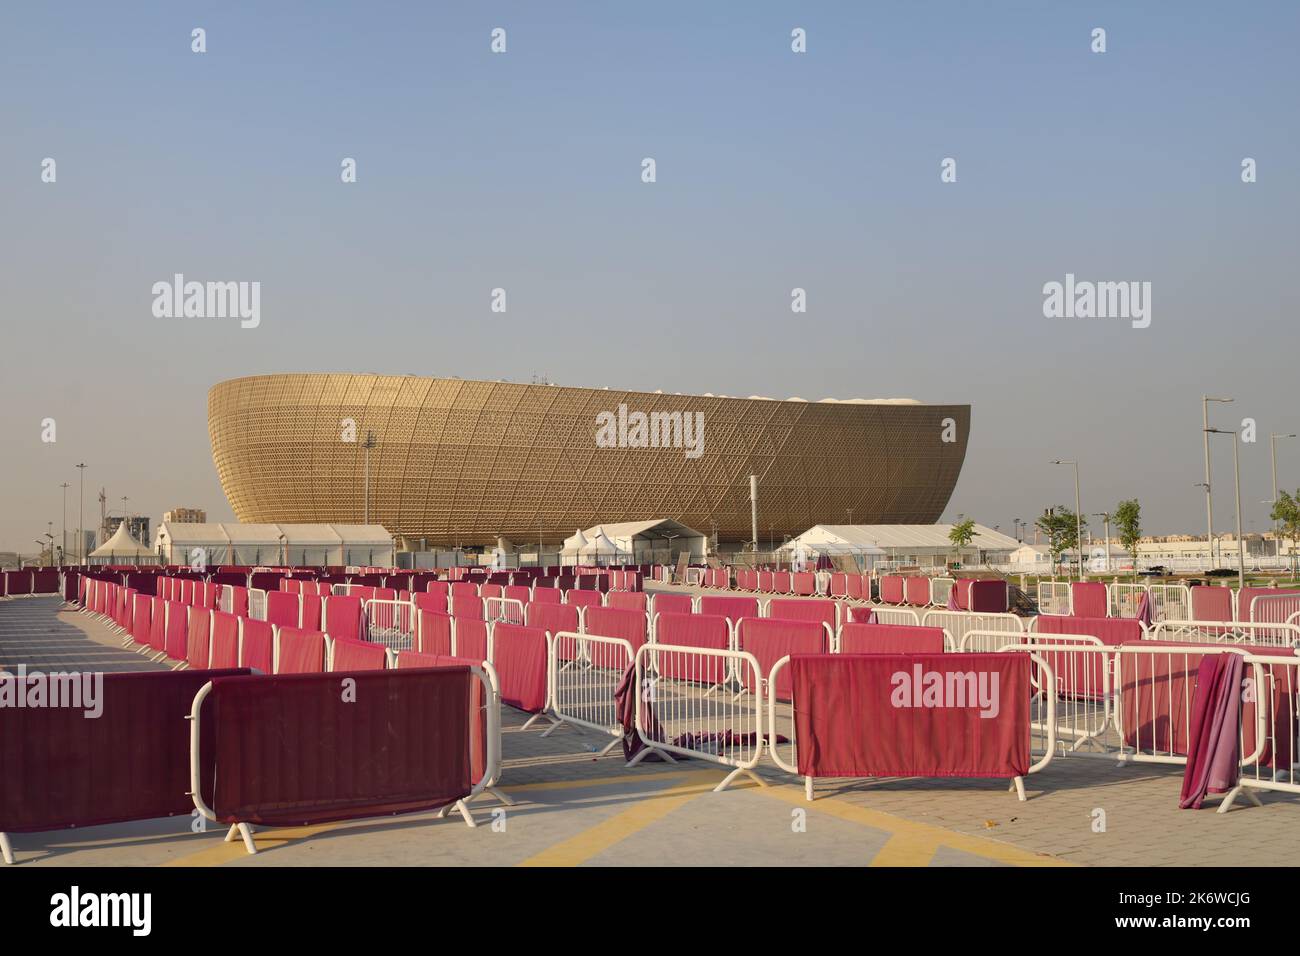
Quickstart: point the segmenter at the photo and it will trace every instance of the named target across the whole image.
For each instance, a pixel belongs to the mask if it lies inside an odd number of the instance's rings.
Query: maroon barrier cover
[[[1232,589],[1224,587],[1201,585],[1191,586],[1191,619],[1199,621],[1233,621]]]
[[[840,653],[847,654],[944,653],[944,632],[942,628],[907,625],[874,624],[851,622],[843,625],[840,635]]]
[[[418,617],[418,642],[417,650],[424,653],[450,656],[451,650],[452,618],[447,614],[439,611],[421,610]]]
[[[760,675],[768,675],[779,660],[788,655],[829,653],[826,630],[820,622],[763,618],[748,618],[740,623],[738,631],[740,649],[750,653],[758,660]],[[789,700],[792,686],[788,667],[777,677],[776,696],[778,700]],[[756,693],[757,689],[752,686],[753,676],[747,671],[746,680],[750,692]]]
[[[493,665],[497,672],[502,702],[528,713],[536,713],[545,709],[547,701],[547,682],[548,648],[545,631],[540,628],[515,625],[499,621],[493,629]]]
[[[534,602],[526,605],[526,623],[530,626],[541,627],[553,636],[561,631],[578,632],[579,613],[576,607],[569,605],[541,603]]]
[[[1008,609],[1009,603],[1007,582],[999,579],[971,579],[964,595],[967,609],[975,613],[1005,613]]]
[[[479,662],[486,660],[488,652],[488,622],[477,618],[453,617],[456,655]]]
[[[656,620],[656,644],[661,645],[728,650],[730,642],[730,632],[726,617],[702,614],[660,614]],[[659,675],[665,678],[695,681],[708,685],[719,684],[724,681],[729,661],[722,657],[686,656],[669,651],[653,656]]]
[[[1239,729],[1243,659],[1236,653],[1204,655],[1199,665],[1190,726],[1189,754],[1180,795],[1180,809],[1199,809],[1208,793],[1225,793],[1237,784],[1239,777]]]
[[[879,578],[880,602],[891,604],[902,604],[904,600],[904,577],[896,575],[886,575]]]
[[[1029,660],[1026,654],[979,653],[975,654],[850,655],[795,655],[788,666],[793,686],[799,774],[816,776],[943,777],[1014,777],[1026,774],[1030,765],[1029,709]]]
[[[466,797],[471,792],[471,685],[479,683],[467,667],[400,670],[264,677],[232,677],[215,680],[201,716],[214,735],[201,749],[200,766],[216,778],[207,801],[221,823],[245,822],[275,825],[300,825],[369,816],[430,810]],[[344,677],[355,682],[349,695],[339,692]]]
[[[242,617],[239,652],[241,666],[251,668],[267,674],[273,672],[274,660],[274,627],[268,622]]]
[[[654,594],[653,601],[653,613],[680,613],[685,614],[692,613],[693,605],[693,599],[689,594],[666,593]],[[721,613],[716,611],[707,613]],[[754,601],[755,608],[758,602]],[[753,616],[757,616],[756,610]]]
[[[189,762],[190,725],[186,718],[197,691],[209,680],[247,671],[183,671],[104,673],[98,701],[100,716],[91,719],[80,707],[6,708],[0,729],[0,831],[25,832],[94,825],[191,813]]]

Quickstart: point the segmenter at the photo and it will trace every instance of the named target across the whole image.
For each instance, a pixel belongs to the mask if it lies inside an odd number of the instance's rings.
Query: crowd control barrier
[[[622,741],[624,734],[615,698],[615,691],[634,660],[635,652],[631,643],[626,639],[589,636],[572,631],[559,631],[551,635],[548,657],[549,680],[551,691],[551,711],[556,722],[541,735],[545,738],[564,724],[612,737],[600,753],[607,753]]]
[[[634,729],[642,748],[629,760],[628,767],[634,766],[654,751],[672,761],[674,755],[715,763],[731,770],[713,791],[723,792],[738,776],[745,775],[763,787],[767,784],[753,772],[763,751],[763,694],[753,694],[743,701],[709,693],[721,674],[738,674],[741,684],[760,686],[762,677],[757,659],[749,653],[716,648],[646,644],[635,656],[635,684],[629,689],[635,701]]]
[[[1039,741],[1034,740],[1030,687],[1031,661],[1041,678],[1052,684],[1051,666],[1035,655],[1009,654],[887,654],[784,657],[774,665],[768,679],[769,738],[774,762],[787,772],[804,778],[806,799],[813,800],[815,777],[899,777],[952,776],[1009,778],[1019,800],[1025,801],[1024,777],[1044,769],[1055,753],[1055,695],[1045,696],[1047,734]],[[792,689],[790,706],[781,705],[777,689],[783,678]],[[929,702],[936,686],[942,698],[939,706]],[[899,740],[910,741],[910,746],[898,747]],[[967,745],[954,747],[952,741],[966,741]],[[1034,752],[1042,755],[1031,763]]]
[[[407,601],[373,599],[362,602],[366,638],[370,641],[382,645],[387,649],[395,651],[415,649],[416,616],[414,605]],[[331,637],[346,638],[346,634],[337,634],[331,630],[327,607],[326,631]]]
[[[500,771],[500,721],[492,681],[483,667],[459,666],[431,669],[349,672],[356,685],[356,696],[345,702],[339,692],[339,674],[274,677],[219,677],[205,682],[195,695],[190,708],[190,790],[195,808],[208,820],[232,826],[227,840],[239,833],[249,853],[257,852],[252,833],[253,825],[288,826],[455,807],[470,827],[476,824],[466,802],[488,787]],[[480,720],[473,704],[475,682],[485,704],[487,767],[478,782],[473,784],[474,734]],[[282,771],[268,774],[239,773],[249,754],[259,754],[265,765]]]
[[[15,862],[7,834],[90,826],[191,813],[190,772],[186,756],[188,735],[177,715],[184,714],[198,689],[216,677],[242,672],[187,671],[129,672],[95,675],[101,682],[97,696],[98,717],[89,720],[84,706],[8,708],[0,722],[0,764],[5,768],[0,784],[0,850],[6,863]],[[16,674],[4,674],[0,680],[20,682]],[[28,682],[49,677],[26,676]],[[68,684],[69,691],[83,684]]]

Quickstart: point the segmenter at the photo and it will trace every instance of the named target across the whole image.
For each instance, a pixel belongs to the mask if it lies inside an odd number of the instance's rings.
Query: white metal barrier
[[[219,586],[218,591],[217,609],[226,613],[231,613],[233,608],[233,585],[224,584]]]
[[[1237,786],[1226,794],[1218,808],[1219,813],[1227,812],[1239,795],[1244,795],[1258,806],[1259,800],[1253,791],[1260,790],[1300,794],[1300,757],[1297,753],[1300,719],[1298,704],[1300,697],[1296,658],[1288,655],[1247,655],[1245,659],[1249,677],[1253,680],[1256,716],[1256,739],[1258,743],[1254,759],[1244,771]]]
[[[699,586],[703,584],[704,569],[698,568],[686,568],[684,575],[684,584],[691,586]]]
[[[791,658],[787,656],[777,661],[767,678],[768,731],[769,751],[778,768],[798,777],[797,737],[793,715],[794,702],[784,703],[777,700],[778,675],[789,663]],[[1035,693],[1030,715],[1031,753],[1041,754],[1040,758],[1027,769],[1029,774],[1038,773],[1050,763],[1057,749],[1056,696],[1051,694]],[[1032,680],[1036,679],[1049,688],[1055,684],[1051,665],[1032,648],[1015,648],[1030,651],[1034,667]],[[1023,778],[1018,776],[1011,781],[1020,801],[1026,801]],[[814,798],[814,777],[805,775],[805,798],[811,802]],[[779,744],[781,737],[786,737],[786,744]]]
[[[951,637],[954,648],[960,647],[966,634],[973,630],[1004,633],[1010,638],[1018,637],[1025,632],[1025,619],[1007,612],[995,613],[983,613],[937,609],[925,611],[920,622],[922,626],[934,626],[944,628]]]
[[[551,707],[556,722],[541,735],[547,737],[564,723],[614,738],[599,753],[607,753],[623,740],[623,730],[614,693],[634,659],[633,647],[628,640],[561,631],[549,636],[548,661]]]
[[[1136,618],[1141,596],[1148,593],[1148,587],[1142,584],[1124,583],[1113,582],[1107,585],[1107,615],[1114,618]]]
[[[920,618],[916,610],[888,605],[875,605],[869,609],[875,613],[876,622],[883,624],[920,626]],[[860,622],[866,618],[859,617]]]
[[[936,608],[946,608],[949,602],[951,594],[956,582],[953,578],[938,577],[930,579],[930,605]]]
[[[248,588],[248,615],[250,619],[265,621],[267,617],[267,592],[262,589]]]
[[[523,602],[516,599],[501,597],[490,597],[483,599],[485,619],[491,622],[501,621],[509,624],[524,625],[525,621],[525,608]]]
[[[727,788],[739,775],[747,775],[761,786],[767,785],[753,771],[763,751],[763,695],[754,695],[751,701],[733,701],[728,695],[711,693],[731,676],[760,688],[762,680],[760,667],[753,655],[740,651],[655,644],[646,644],[636,654],[636,732],[644,748],[627,765],[633,766],[655,751],[671,760],[674,754],[731,767],[731,771],[714,789],[717,793]]]
[[[1151,596],[1153,616],[1152,620],[1157,622],[1165,619],[1186,620],[1191,619],[1191,591],[1186,585],[1153,585],[1148,586],[1148,591]]]
[[[1249,609],[1249,619],[1252,624],[1269,623],[1288,624],[1300,614],[1300,592],[1295,594],[1261,595],[1252,598]],[[1285,632],[1280,630],[1275,636],[1280,638]]]
[[[1300,647],[1300,626],[1294,623],[1271,623],[1165,620],[1156,623],[1149,635],[1150,640],[1216,644],[1247,644],[1281,648]]]
[[[1040,614],[1057,615],[1069,615],[1072,610],[1072,590],[1069,582],[1044,582],[1040,581],[1037,586],[1037,602]]]
[[[409,602],[383,599],[364,599],[362,603],[362,612],[370,642],[381,644],[393,651],[414,650],[417,618],[413,604]]]

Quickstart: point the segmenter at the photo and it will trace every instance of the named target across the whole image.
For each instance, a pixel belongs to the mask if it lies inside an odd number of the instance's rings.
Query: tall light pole
[[[76,465],[80,473],[80,498],[78,534],[79,532],[78,544],[79,564],[84,566],[85,562],[84,527],[84,469],[87,467],[85,463],[80,463]]]
[[[1080,490],[1078,464],[1077,460],[1058,460],[1050,462],[1055,465],[1070,465],[1074,466],[1076,514],[1076,546],[1078,553],[1078,571],[1080,579],[1082,579],[1083,564],[1082,559],[1082,515],[1080,501]]]
[[[1276,506],[1278,499],[1278,491],[1276,461],[1276,439],[1281,438],[1297,438],[1296,434],[1284,434],[1270,433],[1272,480],[1272,505]],[[1277,520],[1273,518],[1273,523],[1275,547],[1275,557],[1280,557],[1280,540],[1278,536],[1279,527]]]
[[[370,450],[377,445],[373,432],[368,431],[363,445],[364,453],[364,479],[363,492],[364,496],[363,511],[363,524],[369,524],[368,515],[368,511],[369,495],[368,491],[369,477],[369,464]]]
[[[1233,403],[1233,398],[1203,396],[1203,431],[1204,453],[1204,485],[1206,493],[1207,515],[1207,545],[1211,567],[1214,563],[1213,550],[1214,537],[1213,532],[1213,520],[1211,486],[1211,470],[1209,448],[1209,441],[1210,427],[1208,421],[1208,402]]]
[[[1239,589],[1244,587],[1244,541],[1242,535],[1241,506],[1239,459],[1237,436],[1235,431],[1210,428],[1205,428],[1206,434],[1221,434],[1230,436],[1233,440],[1234,462],[1234,472],[1236,499],[1236,531],[1239,556],[1238,583]]]
[[[67,491],[69,484],[65,482],[60,485],[63,490],[62,540],[62,553],[65,561],[68,551],[66,536],[67,509],[66,500]]]

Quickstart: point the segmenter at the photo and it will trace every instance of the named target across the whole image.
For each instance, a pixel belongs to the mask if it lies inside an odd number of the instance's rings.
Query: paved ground
[[[1020,803],[995,780],[820,781],[815,802],[806,803],[800,783],[770,767],[762,771],[766,787],[743,781],[727,793],[710,792],[724,772],[704,763],[644,764],[628,770],[620,756],[595,754],[605,741],[565,728],[543,739],[540,725],[521,731],[523,715],[505,707],[502,788],[518,803],[505,809],[488,797],[474,805],[480,826],[472,830],[456,817],[438,820],[432,814],[258,832],[259,855],[249,857],[240,843],[223,843],[224,830],[191,831],[197,822],[186,817],[11,837],[21,864],[75,866],[115,865],[252,866],[297,865],[933,865],[1283,865],[1293,863],[1300,848],[1300,800],[1271,794],[1260,809],[1243,805],[1228,814],[1177,810],[1181,767],[1118,765],[1111,759],[1065,756],[1028,780],[1029,801]],[[154,667],[137,654],[120,649],[120,638],[89,616],[65,609],[54,598],[21,598],[0,602],[0,667],[137,669]]]

